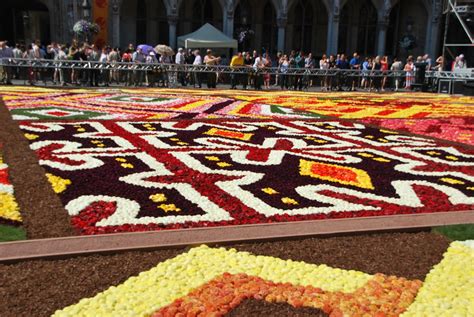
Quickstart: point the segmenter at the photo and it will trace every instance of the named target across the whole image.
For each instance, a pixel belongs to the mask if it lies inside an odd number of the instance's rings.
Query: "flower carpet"
[[[20,120],[38,119],[55,120],[84,119],[107,120],[147,119],[196,118],[229,118],[242,117],[259,118],[332,117],[347,119],[392,119],[399,118],[412,119],[433,118],[472,117],[474,101],[471,97],[416,93],[375,94],[367,93],[322,93],[300,92],[296,94],[292,92],[271,91],[267,92],[218,90],[214,91],[204,90],[158,89],[149,88],[143,89],[57,89],[30,87],[17,87],[13,89],[0,87],[0,92],[13,117]]]
[[[53,89],[21,86],[13,90],[0,87],[4,102],[45,170],[45,176],[60,199],[77,233],[88,234],[208,227],[313,220],[461,211],[472,209],[474,202],[473,150],[461,145],[455,145],[420,136],[424,135],[470,144],[472,137],[471,120],[450,115],[471,116],[472,98],[425,94],[355,94],[348,98],[343,94],[222,91],[163,89]],[[393,125],[393,118],[398,118],[404,125]],[[364,118],[364,123],[346,120]]]
[[[164,89],[57,89],[30,87],[0,88],[3,101],[0,116],[6,125],[0,128],[12,176],[9,180],[5,164],[0,159],[0,196],[13,198],[12,179],[22,215],[15,206],[8,214],[0,209],[0,222],[24,224],[30,238],[178,229],[182,237],[195,228],[219,227],[224,235],[235,229],[228,226],[262,224],[259,228],[308,220],[331,224],[340,220],[400,219],[404,215],[427,215],[436,219],[438,213],[474,210],[474,154],[472,132],[472,98],[427,94],[365,94],[223,91]],[[235,244],[224,248],[206,246],[97,254],[0,264],[1,286],[0,315],[69,316],[253,316],[309,316],[474,316],[474,241],[452,242],[438,234],[425,232],[403,233],[390,232]],[[85,240],[133,236],[129,235],[80,238]]]
[[[13,187],[10,182],[8,172],[9,172],[7,164],[4,163],[2,153],[2,148],[0,144],[0,224],[5,224],[20,225],[22,222],[22,218],[19,211],[19,208],[14,196],[14,191]]]
[[[265,223],[304,220],[328,219],[471,210],[474,205],[474,151],[430,139],[410,136],[346,121],[332,120],[274,120],[270,121],[214,120],[195,120],[172,121],[76,121],[54,122],[20,121],[20,127],[29,140],[55,191],[60,197],[71,218],[72,225],[82,234],[87,234]]]
[[[14,119],[19,120],[137,120],[215,118],[235,118],[240,117],[263,118],[319,118],[316,113],[300,111],[273,104],[263,104],[256,102],[240,100],[234,98],[215,95],[208,95],[204,96],[179,93],[164,93],[142,94],[135,92],[94,91],[56,90],[17,91],[4,93],[3,98]]]
[[[443,260],[432,269],[424,281],[380,274],[367,274],[361,271],[333,268],[324,264],[318,265],[237,251],[233,249],[198,247],[159,264],[155,267],[129,279],[120,285],[111,287],[91,298],[83,299],[78,303],[57,311],[53,316],[127,315],[142,316],[196,316],[200,314],[207,316],[222,316],[239,306],[244,300],[251,299],[269,302],[286,303],[294,307],[310,307],[319,309],[330,316],[433,316],[450,315],[469,316],[474,314],[474,282],[472,278],[474,271],[474,241],[452,242],[444,256]]]
[[[365,123],[378,126],[394,130],[410,132],[411,133],[425,135],[433,137],[467,144],[474,145],[474,117],[452,117],[454,118],[430,119],[368,119],[360,120]]]

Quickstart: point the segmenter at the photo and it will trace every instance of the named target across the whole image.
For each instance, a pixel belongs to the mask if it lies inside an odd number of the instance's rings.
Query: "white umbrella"
[[[154,48],[155,52],[161,55],[167,56],[171,56],[175,55],[175,54],[174,50],[170,47],[166,45],[160,44]]]

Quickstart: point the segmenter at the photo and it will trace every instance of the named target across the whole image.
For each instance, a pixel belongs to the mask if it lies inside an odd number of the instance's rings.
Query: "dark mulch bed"
[[[424,280],[425,276],[433,265],[440,261],[450,242],[447,238],[441,235],[424,232],[418,233],[391,233],[351,236],[344,236],[321,239],[315,238],[274,243],[269,242],[237,245],[233,246],[240,251],[244,251],[298,261],[326,264],[335,267],[362,271],[370,274],[381,273],[414,279]]]
[[[113,285],[120,284],[130,277],[155,266],[160,262],[177,255],[185,249],[144,252],[128,252],[112,255],[95,255],[71,258],[63,260],[36,260],[7,265],[0,265],[0,316],[46,316],[61,308],[78,302],[81,298],[93,296]],[[413,233],[376,234],[326,238],[315,238],[278,242],[253,243],[234,245],[238,250],[319,264],[323,263],[335,267],[359,270],[369,273],[381,273],[397,275],[412,279],[417,278],[423,280],[433,265],[439,262],[449,243],[449,239],[437,234],[422,232]],[[247,304],[240,310],[236,310],[233,316],[246,316],[255,304]],[[287,307],[280,313],[274,312],[275,316],[285,315]],[[268,308],[258,308],[263,311]]]
[[[224,316],[229,317],[243,316],[252,317],[273,316],[304,317],[325,317],[329,315],[318,309],[305,307],[297,308],[285,303],[269,303],[269,302],[252,299],[245,301],[237,307]]]
[[[69,217],[62,204],[58,196],[53,191],[51,186],[46,179],[45,172],[39,165],[38,160],[35,154],[29,147],[29,143],[19,128],[17,123],[12,118],[5,104],[0,99],[0,143],[3,143],[3,150],[5,162],[9,165],[10,180],[15,189],[15,197],[18,203],[23,220],[23,225],[27,232],[27,238],[34,239],[69,236],[76,234],[70,224]]]

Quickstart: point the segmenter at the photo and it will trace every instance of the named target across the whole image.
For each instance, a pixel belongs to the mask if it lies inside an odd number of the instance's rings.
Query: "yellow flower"
[[[283,203],[291,205],[298,205],[298,202],[295,200],[291,198],[287,197],[283,197],[281,200]]]
[[[46,173],[46,176],[49,182],[50,182],[55,193],[60,193],[64,192],[67,188],[68,185],[72,184],[71,180],[67,179],[64,179],[58,176],[48,173]]]
[[[149,199],[156,203],[163,202],[165,202],[167,199],[165,195],[166,194],[158,193],[157,194],[151,195],[150,194]]]
[[[22,221],[21,215],[20,214],[18,205],[13,195],[5,192],[0,192],[0,218],[5,218],[3,219],[18,221]]]
[[[179,208],[177,208],[175,204],[160,204],[162,205],[158,206],[159,209],[163,209],[166,213],[169,212],[179,212],[182,210]]]
[[[443,177],[445,178],[441,178],[440,181],[455,185],[456,184],[461,184],[459,185],[465,184],[465,182],[460,180],[455,179],[447,177]]]
[[[391,160],[381,157],[377,157],[372,159],[375,161],[382,162],[391,162]]]
[[[270,195],[278,194],[279,192],[273,189],[274,188],[266,187],[268,188],[263,188],[262,191]]]
[[[161,263],[155,267],[129,279],[120,285],[112,287],[94,297],[83,299],[78,303],[55,312],[54,316],[96,316],[104,314],[118,316],[130,315],[137,316],[148,316],[177,299],[187,294],[198,287],[225,273],[236,274],[243,273],[278,283],[290,283],[303,286],[311,285],[326,291],[352,293],[375,277],[358,271],[337,269],[324,265],[318,265],[266,256],[258,256],[245,252],[239,252],[235,249],[213,248],[201,246]],[[105,304],[110,302],[111,306],[106,308],[106,312],[102,313]]]
[[[34,140],[38,138],[39,136],[35,134],[26,133],[24,134],[27,139],[30,140]]]
[[[358,153],[359,156],[371,158],[371,157],[375,157],[374,156],[373,154],[361,152],[362,153]]]

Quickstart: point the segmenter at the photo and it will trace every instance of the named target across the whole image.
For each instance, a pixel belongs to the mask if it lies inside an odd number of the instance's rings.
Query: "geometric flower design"
[[[92,234],[280,222],[394,215],[433,212],[471,210],[474,206],[474,151],[435,140],[406,135],[340,120],[267,120],[251,121],[230,119],[212,120],[181,120],[151,121],[98,121],[46,122],[22,121],[20,127],[29,138],[30,146],[36,153],[42,166],[50,176],[75,228],[82,234]]]
[[[372,315],[398,315],[406,310],[413,301],[422,283],[418,280],[413,280],[380,274],[372,275],[357,271],[332,268],[325,265],[318,265],[264,256],[258,256],[232,249],[228,250],[221,248],[216,249],[202,246],[159,264],[154,268],[128,280],[124,283],[110,288],[92,298],[83,299],[78,303],[56,312],[53,316],[89,315],[108,314],[113,315],[158,316],[195,315],[199,313],[206,315],[223,315],[237,306],[244,300],[250,298],[272,302],[286,302],[295,307],[307,306],[321,309],[331,315],[355,315],[365,313]]]
[[[374,189],[374,188],[369,175],[364,170],[324,163],[314,162],[302,159],[300,161],[300,174],[304,176],[308,176],[342,184],[368,189]]]
[[[474,145],[474,117],[467,117],[438,118],[422,119],[366,119],[361,121],[367,124],[371,124],[390,129],[409,132],[438,138],[467,144]]]
[[[14,197],[14,192],[13,187],[9,181],[8,172],[8,167],[3,161],[2,153],[0,151],[0,222],[5,222],[13,224],[17,224],[23,221],[19,209],[18,205]]]
[[[432,316],[473,316],[474,314],[474,264],[474,240],[459,242],[457,241],[452,243],[444,255],[443,260],[432,269],[428,274],[414,302],[402,316],[406,317],[425,316],[429,315]]]
[[[273,303],[286,303],[294,307],[310,307],[319,309],[331,316],[434,316],[449,315],[472,316],[474,312],[472,304],[474,299],[473,263],[474,259],[474,241],[452,242],[442,260],[428,274],[424,282],[380,274],[370,275],[359,271],[338,269],[323,265],[318,265],[266,256],[255,255],[245,252],[238,252],[234,249],[212,248],[201,246],[159,264],[150,270],[143,272],[121,284],[110,288],[90,298],[83,299],[78,303],[57,311],[53,316],[90,315],[128,315],[157,317],[183,315],[224,315],[230,312],[248,299],[258,300]]]
[[[271,92],[246,92],[244,96],[234,92],[222,91],[213,92],[196,90],[188,90],[184,93],[178,89],[146,89],[84,90],[80,89],[64,90],[40,88],[28,89],[17,88],[13,91],[0,88],[7,106],[17,120],[38,119],[38,114],[25,113],[26,110],[58,108],[73,111],[80,111],[86,113],[79,119],[91,119],[95,118],[103,120],[118,119],[150,119],[231,118],[240,117],[263,118],[316,118],[322,115],[326,116],[353,119],[429,119],[452,118],[453,114],[465,118],[474,117],[473,103],[472,98],[465,97],[424,94],[363,94],[351,95],[351,99],[340,93],[301,93],[297,95]],[[60,117],[49,116],[54,120]],[[460,136],[461,140],[468,137]],[[98,118],[95,113],[100,113]]]
[[[180,119],[203,118],[233,118],[238,117],[285,118],[319,118],[317,114],[285,108],[278,106],[237,100],[230,97],[215,96],[209,95],[204,96],[185,94],[181,92],[167,93],[161,93],[161,90],[154,93],[147,92],[140,95],[135,91],[131,93],[119,93],[115,91],[110,91],[56,90],[39,90],[45,93],[27,93],[19,91],[4,91],[4,100],[12,115],[14,120],[83,120],[87,119],[108,120],[155,119],[165,119],[176,118]]]

